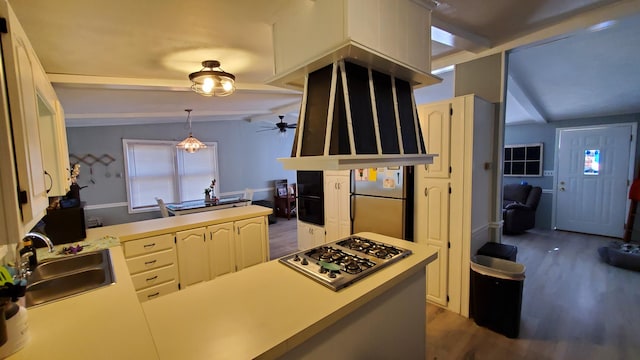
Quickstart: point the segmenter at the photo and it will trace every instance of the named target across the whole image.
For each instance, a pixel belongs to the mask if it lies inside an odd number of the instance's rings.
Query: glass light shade
[[[207,147],[206,145],[194,137],[189,132],[189,136],[184,140],[175,146],[178,147],[176,148],[182,149],[189,153],[193,153],[199,150]]]
[[[202,61],[203,68],[200,71],[189,74],[189,78],[192,82],[192,90],[204,96],[227,96],[231,94],[235,91],[235,76],[222,70],[218,61],[212,60]]]

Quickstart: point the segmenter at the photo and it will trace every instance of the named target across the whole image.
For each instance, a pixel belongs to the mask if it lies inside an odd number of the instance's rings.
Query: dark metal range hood
[[[305,88],[298,126],[290,158],[279,158],[286,169],[307,170],[351,169],[359,168],[425,164],[433,163],[433,155],[427,154],[419,124],[412,88],[409,82],[356,64],[346,58],[306,75]]]
[[[439,83],[441,79],[430,74],[430,9],[418,0],[390,0],[375,4],[359,0],[334,0],[329,1],[295,3],[299,8],[274,24],[274,38],[276,53],[276,76],[268,82],[276,86],[303,88],[303,97],[291,157],[278,159],[288,170],[335,170],[427,164],[433,163],[434,154],[427,154],[420,126],[412,87]],[[290,41],[299,35],[316,40],[302,44]],[[328,34],[322,38],[317,34]]]

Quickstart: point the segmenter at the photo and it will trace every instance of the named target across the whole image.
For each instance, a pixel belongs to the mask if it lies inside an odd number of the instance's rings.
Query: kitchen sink
[[[27,307],[41,305],[53,301],[84,293],[114,283],[114,278],[110,255],[108,248],[101,251],[66,257],[45,262],[37,266],[29,277],[25,297]]]

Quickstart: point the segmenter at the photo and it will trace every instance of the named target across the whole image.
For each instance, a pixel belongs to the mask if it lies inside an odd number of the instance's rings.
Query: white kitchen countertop
[[[7,359],[157,359],[158,356],[140,304],[136,295],[125,261],[123,252],[120,246],[110,248],[111,257],[116,280],[115,284],[90,291],[84,294],[27,309],[31,340],[23,349],[12,355]]]
[[[436,258],[437,254],[425,246],[370,233],[362,233],[361,236],[413,250],[413,254],[380,270],[342,290],[335,292],[276,261],[261,264],[190,287],[143,304],[144,311],[161,359],[229,359],[274,358],[283,354],[416,272],[423,271],[425,266]]]
[[[123,242],[144,237],[159,235],[171,232],[186,230],[215,224],[228,222],[260,216],[266,216],[274,212],[271,208],[255,205],[248,206],[229,208],[185,215],[154,219],[95,228],[87,229],[86,235],[87,239],[94,239],[106,236],[116,236]]]
[[[412,254],[337,292],[329,289],[280,263],[276,260],[258,265],[140,304],[130,278],[121,246],[110,248],[116,280],[116,284],[63,300],[28,309],[31,337],[31,343],[8,359],[223,359],[274,358],[283,354],[415,273],[423,268],[438,256],[426,246],[365,232],[362,236],[413,250]]]

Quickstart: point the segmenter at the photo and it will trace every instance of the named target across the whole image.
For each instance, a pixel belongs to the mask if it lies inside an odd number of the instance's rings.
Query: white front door
[[[555,223],[556,229],[614,237],[623,237],[628,188],[630,181],[630,166],[636,153],[631,153],[632,135],[632,125],[627,124],[584,128],[558,129],[558,144],[556,162],[556,194]]]

